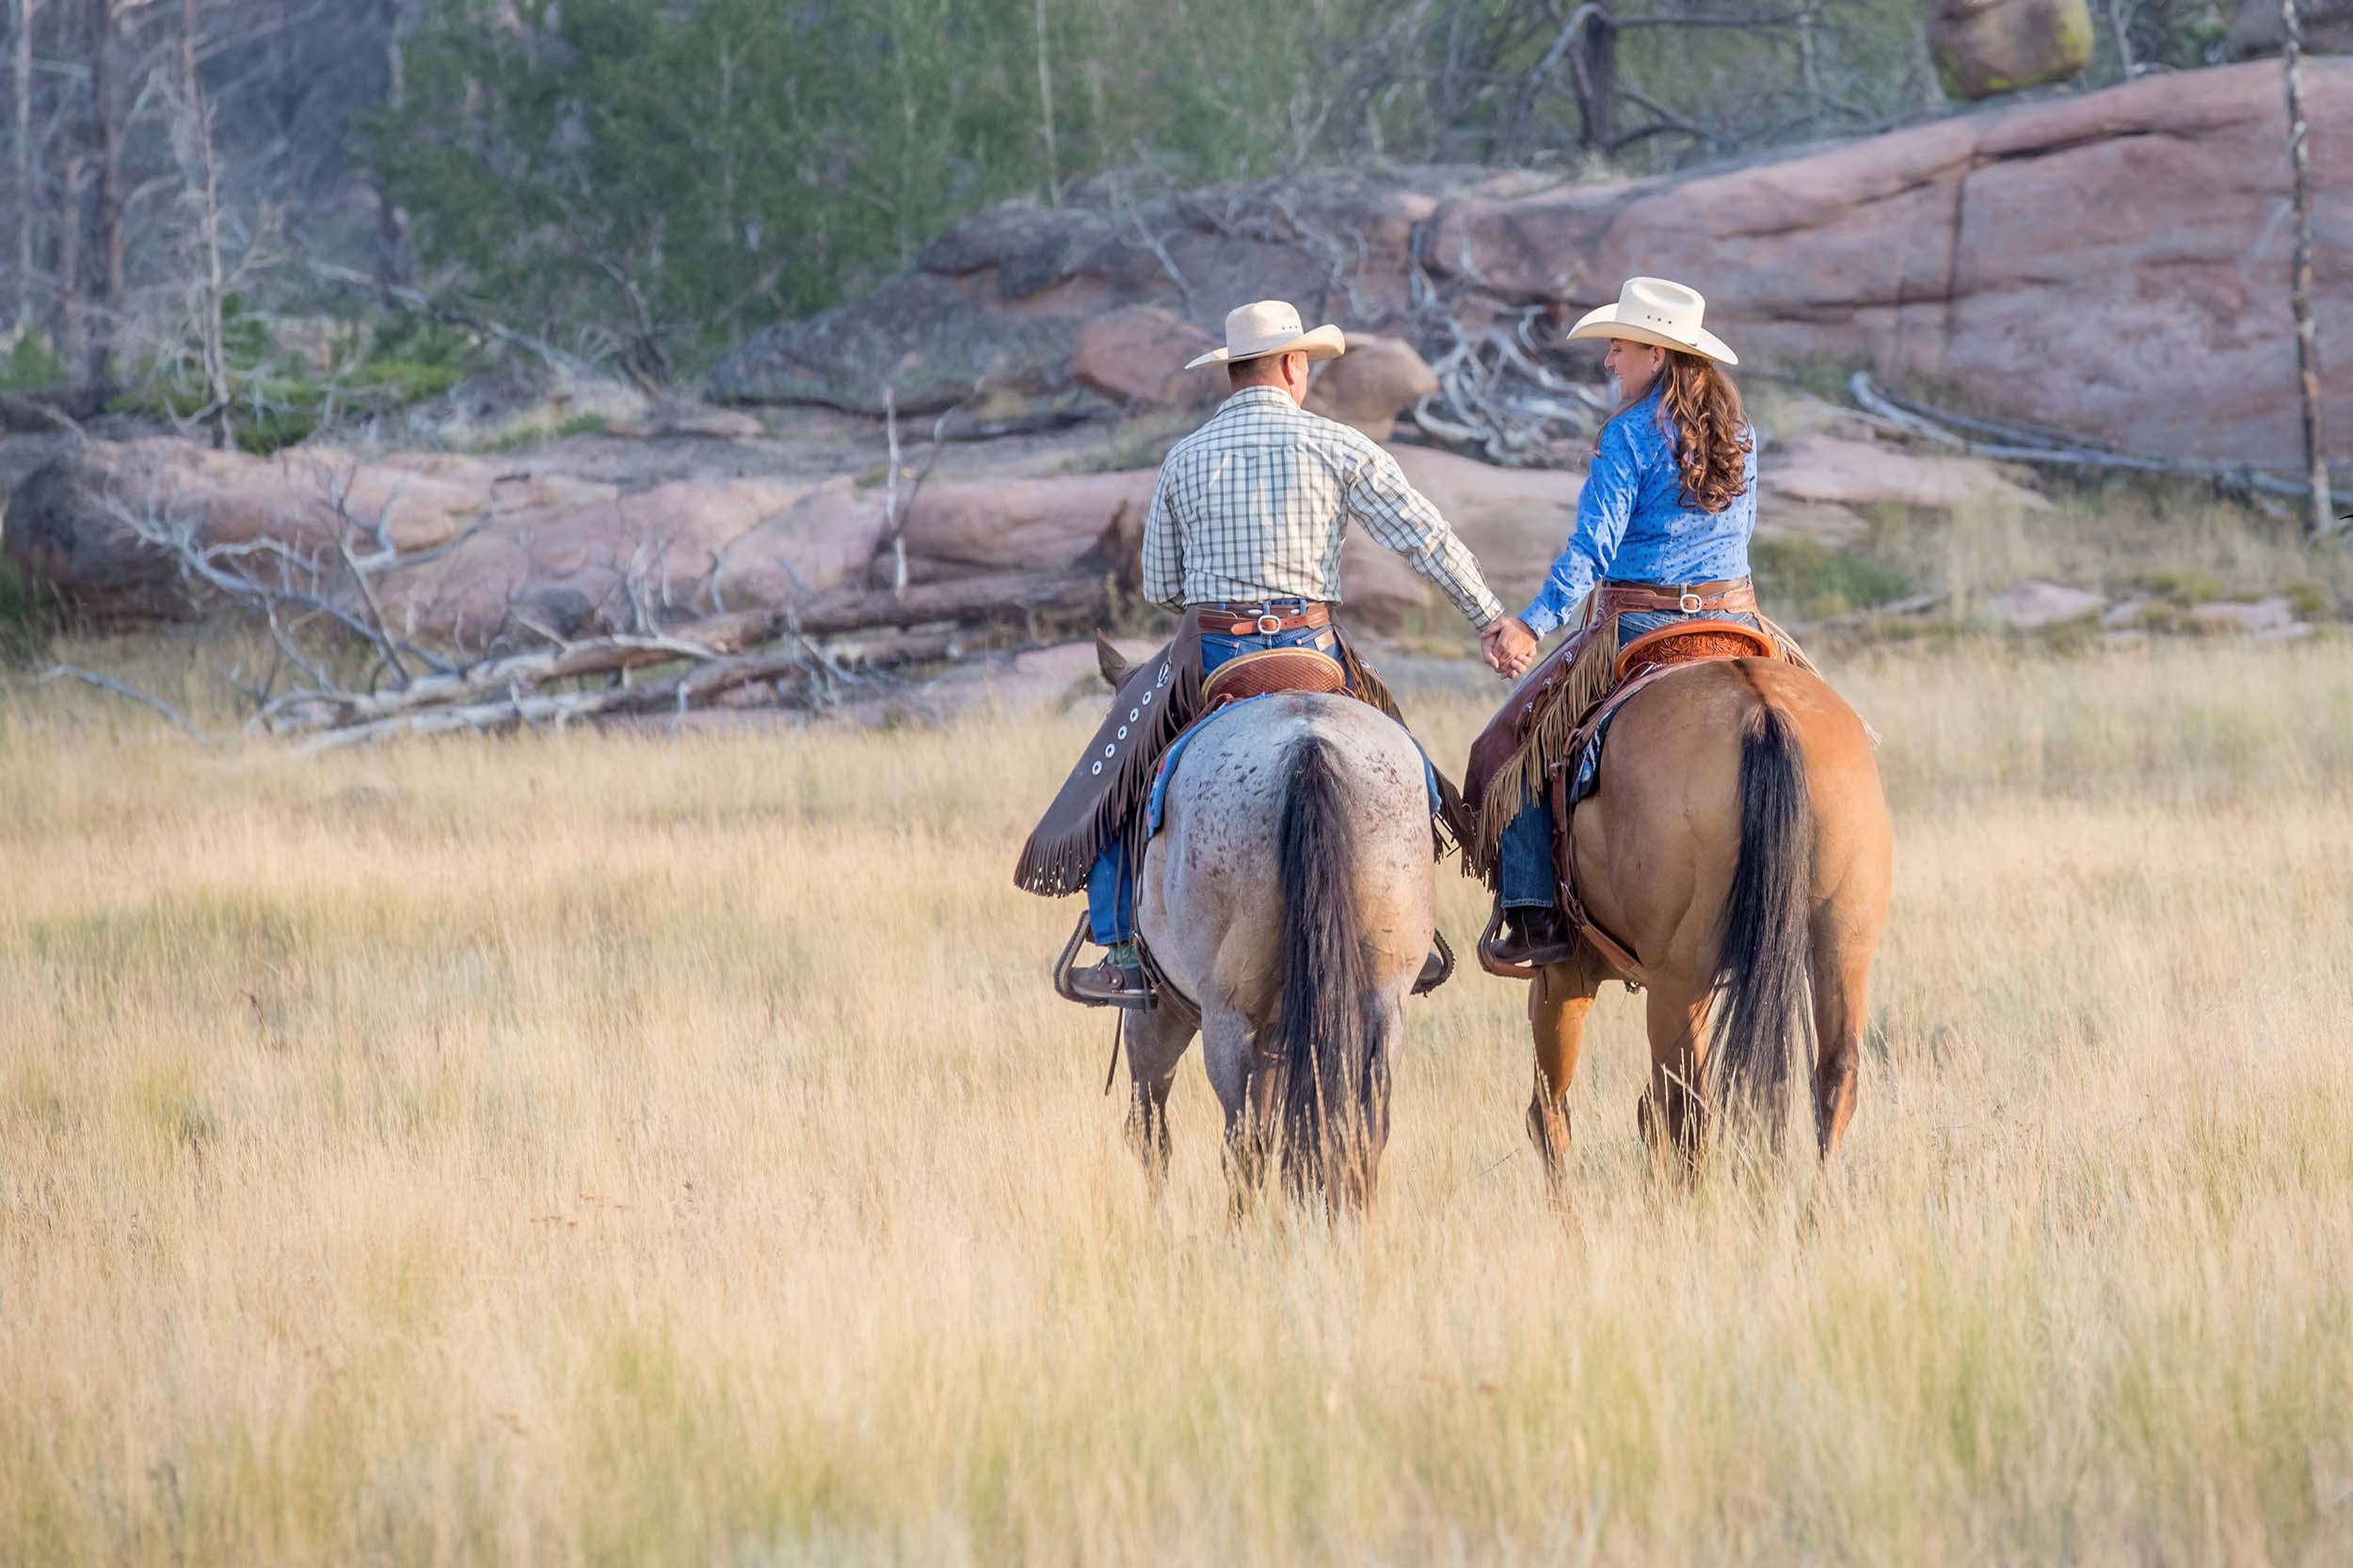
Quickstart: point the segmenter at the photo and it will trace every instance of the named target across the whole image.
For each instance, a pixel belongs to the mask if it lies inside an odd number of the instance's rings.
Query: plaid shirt
[[[1142,588],[1145,600],[1176,610],[1189,604],[1289,598],[1338,601],[1338,565],[1347,524],[1352,518],[1437,585],[1475,627],[1483,627],[1503,613],[1473,557],[1433,504],[1409,485],[1393,457],[1369,437],[1298,408],[1279,388],[1250,386],[1227,398],[1203,426],[1172,448],[1161,467],[1144,532]]]

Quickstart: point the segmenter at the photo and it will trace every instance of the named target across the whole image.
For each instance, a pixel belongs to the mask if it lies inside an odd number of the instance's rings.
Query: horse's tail
[[[1351,824],[1346,788],[1330,744],[1309,731],[1289,752],[1289,783],[1278,827],[1279,886],[1285,898],[1282,982],[1276,1058],[1281,1065],[1280,1124],[1284,1176],[1296,1192],[1369,1195],[1375,1154],[1371,1132],[1379,1077],[1387,1067],[1380,1058],[1379,1000],[1372,985],[1369,937],[1357,900],[1357,842]]]
[[[1743,724],[1738,778],[1739,848],[1723,918],[1714,981],[1716,1016],[1707,1061],[1720,1105],[1743,1101],[1775,1137],[1780,1129],[1794,1045],[1808,1020],[1813,826],[1804,759],[1794,719],[1769,701],[1754,709]]]

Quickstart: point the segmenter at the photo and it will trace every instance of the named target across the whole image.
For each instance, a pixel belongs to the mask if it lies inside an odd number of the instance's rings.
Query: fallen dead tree
[[[2089,471],[2112,470],[2209,481],[2218,486],[2258,496],[2306,497],[2312,492],[2310,486],[2249,464],[2153,456],[2125,451],[2110,443],[2031,423],[1968,415],[1878,389],[1866,372],[1853,372],[1848,389],[1859,408],[1903,434],[1972,456],[1998,461]]]
[[[320,748],[401,734],[552,724],[594,716],[685,712],[756,683],[771,684],[779,706],[823,709],[866,694],[890,671],[951,660],[987,647],[1044,641],[1043,624],[1083,621],[1098,613],[1106,597],[1100,578],[1075,573],[1050,577],[1005,576],[913,586],[904,591],[836,592],[802,607],[736,613],[680,623],[656,633],[618,632],[573,641],[551,638],[547,646],[366,691],[304,686],[284,693],[257,709],[255,724],[276,734],[312,737]],[[636,683],[631,677],[649,669],[659,678]],[[580,682],[602,678],[605,685],[583,689]]]

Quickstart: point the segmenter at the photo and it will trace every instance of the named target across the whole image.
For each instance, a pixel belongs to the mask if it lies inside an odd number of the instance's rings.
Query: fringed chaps
[[[1093,863],[1106,845],[1141,817],[1160,757],[1202,709],[1201,635],[1190,616],[1176,637],[1152,657],[1134,666],[1115,694],[1111,711],[1023,847],[1013,877],[1017,888],[1055,898],[1084,889]]]

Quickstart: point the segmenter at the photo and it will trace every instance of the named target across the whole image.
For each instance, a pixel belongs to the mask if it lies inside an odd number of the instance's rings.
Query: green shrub
[[[239,448],[264,456],[309,439],[330,413],[338,419],[389,412],[448,392],[463,379],[481,356],[472,337],[405,317],[372,334],[359,324],[330,349],[328,370],[323,377],[307,358],[284,351],[265,316],[249,312],[233,295],[224,301],[223,343],[232,400],[229,417]],[[177,355],[152,366],[133,389],[116,398],[116,408],[184,424],[202,416],[212,402],[196,346],[184,344]]]
[[[15,663],[29,659],[40,652],[45,644],[45,633],[35,592],[13,563],[0,557],[0,663]]]
[[[2298,579],[2282,584],[2281,590],[2297,618],[2309,621],[2326,618],[2330,615],[2331,607],[2327,591],[2318,584],[2307,579]]]
[[[2225,595],[2224,585],[2213,573],[2194,568],[2168,567],[2139,572],[2133,577],[2131,585],[2153,597],[2179,605],[2193,605],[2221,600]]]
[[[1780,536],[1754,540],[1751,550],[1753,573],[1769,614],[1777,608],[1805,620],[1817,620],[1899,600],[1913,591],[1911,582],[1900,570],[1865,553],[1837,551],[1811,536]]]
[[[71,379],[68,368],[42,335],[28,331],[20,336],[0,358],[0,392],[34,392],[64,385]]]

